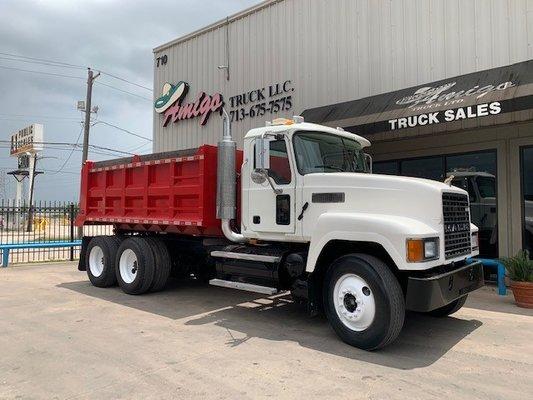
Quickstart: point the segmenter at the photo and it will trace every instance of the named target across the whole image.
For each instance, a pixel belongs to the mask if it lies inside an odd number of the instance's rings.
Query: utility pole
[[[86,95],[85,110],[84,135],[83,145],[82,162],[82,166],[87,161],[88,155],[89,136],[90,126],[91,107],[92,95],[92,88],[94,81],[101,73],[94,74],[92,70],[88,67],[87,91]]]
[[[28,218],[27,223],[27,232],[31,232],[33,223],[33,205],[34,185],[36,172],[37,158],[37,153],[33,153],[35,154],[30,155],[30,172],[29,170],[30,177],[29,200]]]
[[[90,125],[90,118],[92,111],[92,88],[94,81],[100,74],[99,72],[95,75],[91,68],[88,68],[87,89],[86,96],[86,100],[84,110],[85,114],[84,125],[84,135],[82,155],[82,168],[87,160],[88,156],[89,139]],[[77,232],[79,238],[83,237],[83,227],[78,227]]]

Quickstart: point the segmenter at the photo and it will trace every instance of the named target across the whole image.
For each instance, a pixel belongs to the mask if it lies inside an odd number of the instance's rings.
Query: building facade
[[[248,130],[274,118],[303,114],[307,120],[344,128],[367,137],[373,144],[370,151],[374,159],[374,172],[416,176],[442,180],[449,178],[470,192],[472,220],[481,228],[481,253],[487,257],[507,256],[523,248],[533,249],[533,62],[533,2],[525,0],[495,0],[491,1],[447,0],[417,1],[395,0],[269,0],[154,49],[154,151],[163,151],[196,147],[202,144],[216,144],[221,135],[222,127],[219,111],[223,104],[231,115],[233,133],[239,145]]]

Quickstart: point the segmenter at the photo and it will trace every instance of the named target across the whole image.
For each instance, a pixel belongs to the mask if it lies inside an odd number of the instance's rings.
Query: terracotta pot
[[[512,281],[510,286],[512,290],[517,306],[527,308],[533,308],[533,282],[520,282]]]

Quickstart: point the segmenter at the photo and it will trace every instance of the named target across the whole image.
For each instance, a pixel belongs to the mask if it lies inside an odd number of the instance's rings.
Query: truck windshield
[[[299,172],[303,175],[311,173],[348,172],[367,172],[365,158],[361,146],[357,141],[335,135],[319,132],[301,132],[294,135],[294,145],[297,164]]]

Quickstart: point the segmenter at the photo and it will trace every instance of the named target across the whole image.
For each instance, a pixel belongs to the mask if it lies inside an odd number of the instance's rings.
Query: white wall
[[[155,69],[154,90],[157,98],[164,82],[188,81],[191,88],[187,100],[191,103],[200,89],[209,93],[220,91],[226,98],[240,93],[290,79],[294,83],[293,110],[273,116],[295,115],[307,108],[360,98],[476,71],[510,64],[533,58],[533,0],[275,0],[262,3],[255,9],[230,19],[229,30],[230,68],[231,81],[227,82],[223,71],[218,70],[217,66],[225,63],[226,23],[214,25],[207,31],[156,49],[154,58],[166,54],[169,58],[167,65]],[[220,136],[221,124],[219,115],[212,115],[206,126],[200,127],[197,118],[162,127],[162,115],[154,114],[154,151],[161,151],[196,147],[204,143],[216,144]],[[264,118],[251,118],[232,124],[234,134],[239,144],[247,130],[273,117],[266,114]]]

